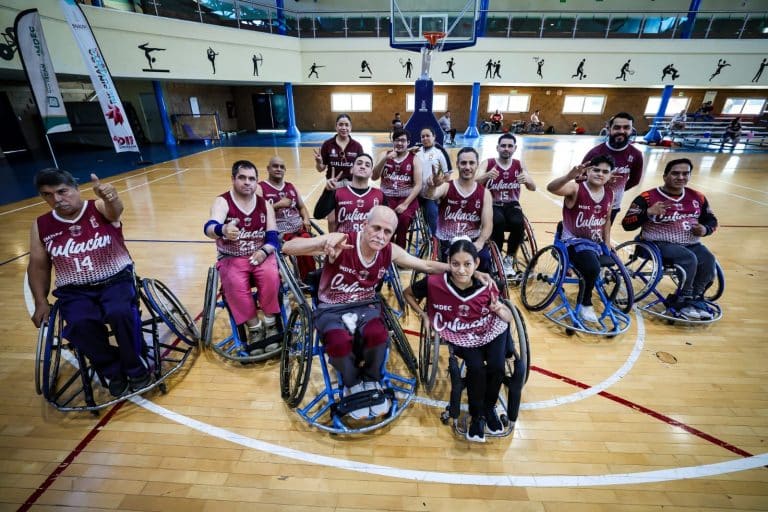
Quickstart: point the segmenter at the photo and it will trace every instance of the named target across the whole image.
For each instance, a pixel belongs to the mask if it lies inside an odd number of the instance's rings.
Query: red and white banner
[[[60,0],[60,5],[69,24],[84,60],[98,99],[116,151],[121,152],[140,152],[138,147],[124,109],[113,82],[106,63],[95,39],[89,24],[75,0]]]

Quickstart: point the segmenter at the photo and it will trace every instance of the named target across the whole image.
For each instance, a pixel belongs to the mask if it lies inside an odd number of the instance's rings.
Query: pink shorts
[[[239,325],[257,316],[257,307],[253,299],[251,287],[255,286],[258,291],[258,301],[264,313],[268,315],[280,313],[278,296],[280,281],[275,254],[271,254],[262,264],[257,266],[251,265],[248,257],[227,257],[220,259],[217,263],[217,268],[220,274],[222,290],[236,323]]]

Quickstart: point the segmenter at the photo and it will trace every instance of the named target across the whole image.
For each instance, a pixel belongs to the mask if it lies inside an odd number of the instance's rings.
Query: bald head
[[[277,156],[273,156],[270,160],[267,169],[269,180],[274,183],[280,184],[284,178],[286,168],[285,165],[285,161],[281,157]]]
[[[380,222],[384,222],[392,224],[393,228],[396,228],[398,223],[398,218],[396,213],[391,208],[382,205],[378,205],[371,209],[368,215],[368,223]]]

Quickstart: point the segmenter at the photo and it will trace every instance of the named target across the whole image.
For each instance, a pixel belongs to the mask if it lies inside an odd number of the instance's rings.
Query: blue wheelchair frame
[[[329,369],[320,335],[315,332],[312,307],[295,276],[282,258],[278,258],[278,264],[286,294],[290,296],[294,306],[286,324],[280,370],[281,396],[289,407],[294,408],[299,416],[315,428],[334,434],[358,434],[373,431],[391,423],[406,409],[413,399],[417,386],[417,363],[409,344],[394,314],[386,302],[380,299],[382,319],[390,332],[390,338],[382,370],[384,393],[391,401],[391,408],[385,416],[368,420],[358,420],[363,425],[350,425],[345,419],[343,384],[340,375],[336,375],[336,385]],[[312,362],[318,358],[322,375],[323,389],[307,403],[302,406],[311,375]],[[412,377],[400,376],[386,369],[393,345],[404,361]],[[313,295],[316,291],[310,284],[310,291]],[[317,304],[314,296],[311,303]],[[376,393],[375,390],[362,393]]]
[[[632,240],[620,244],[617,249],[628,271],[634,290],[635,300],[640,310],[651,315],[667,321],[691,324],[704,324],[716,322],[722,317],[722,310],[719,305],[715,303],[723,294],[725,287],[725,280],[722,268],[716,259],[715,268],[715,280],[705,290],[704,299],[708,312],[712,315],[712,319],[689,318],[681,312],[670,306],[671,296],[659,290],[659,286],[665,276],[669,277],[675,285],[674,297],[679,294],[680,287],[686,280],[685,271],[680,267],[670,262],[665,262],[657,245],[652,242],[641,240]]]
[[[98,411],[158,387],[162,393],[167,392],[166,380],[181,368],[198,342],[200,335],[192,318],[174,294],[160,280],[136,278],[137,301],[146,313],[139,326],[145,343],[142,356],[148,364],[153,376],[152,382],[143,388],[115,397],[94,388],[94,380],[98,380],[102,387],[106,388],[106,381],[89,363],[86,356],[73,345],[65,342],[63,336],[64,322],[59,312],[59,302],[53,303],[47,320],[39,329],[36,353],[35,372],[36,391],[58,410],[64,412],[89,411],[98,416]],[[69,360],[75,370],[65,376],[61,370],[64,349],[70,349],[74,360]],[[165,324],[170,332],[186,345],[179,345],[176,340],[169,342],[161,341],[159,326]]]
[[[626,269],[616,254],[604,244],[600,244],[601,252],[600,257],[601,269],[594,287],[603,306],[603,311],[598,314],[598,323],[596,328],[580,319],[581,302],[583,286],[578,270],[570,265],[566,243],[561,238],[559,225],[553,244],[542,249],[536,253],[525,271],[522,279],[521,298],[527,309],[534,311],[542,311],[558,299],[558,305],[545,313],[545,317],[566,329],[566,333],[570,335],[576,331],[588,334],[611,336],[625,333],[632,321],[629,315],[634,302],[633,289]],[[566,292],[565,285],[578,285],[577,298],[575,308],[571,303]],[[553,257],[557,264],[557,268],[537,268],[542,260],[549,256]],[[544,288],[547,292],[543,299],[537,300],[532,297],[535,285]]]

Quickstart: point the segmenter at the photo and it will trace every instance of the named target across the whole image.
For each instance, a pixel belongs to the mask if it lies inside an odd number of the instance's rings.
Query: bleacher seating
[[[683,129],[670,129],[671,115],[654,122],[655,117],[648,117],[649,123],[649,129],[656,126],[661,136],[683,146],[707,148],[709,146],[721,147],[722,137],[733,117],[719,117],[708,120],[693,121],[690,115]],[[741,119],[742,129],[739,143],[750,149],[768,149],[768,127],[764,124],[757,124],[753,121]]]

